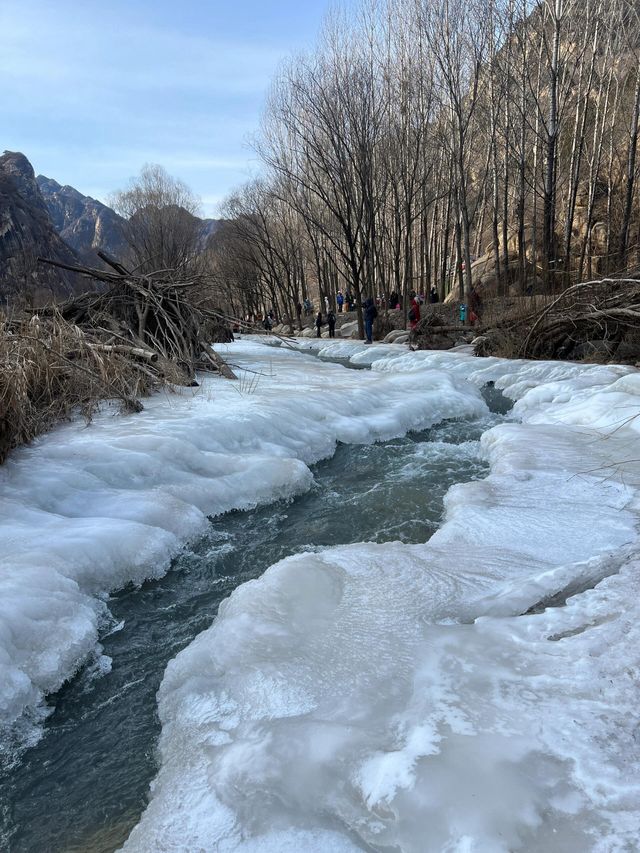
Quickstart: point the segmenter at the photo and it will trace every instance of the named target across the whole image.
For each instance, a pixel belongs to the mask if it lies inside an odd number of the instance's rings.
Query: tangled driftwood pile
[[[532,358],[579,358],[589,355],[589,348],[600,351],[611,358],[622,357],[626,360],[640,358],[640,279],[613,279],[609,278],[575,285],[567,289],[533,317],[529,327],[522,336],[521,356]]]
[[[40,316],[57,314],[65,321],[82,330],[91,346],[105,352],[117,352],[138,362],[143,362],[162,379],[168,369],[173,381],[192,380],[196,368],[214,370],[234,379],[231,372],[210,350],[209,343],[216,341],[228,341],[234,339],[230,328],[213,313],[202,310],[188,296],[202,284],[197,277],[186,279],[176,278],[169,269],[137,276],[103,252],[98,255],[111,267],[112,272],[84,267],[64,267],[108,285],[102,292],[85,293],[62,304],[39,312]],[[62,267],[58,262],[42,261]]]
[[[135,275],[113,259],[101,254],[111,271],[73,266],[74,271],[101,282],[104,288],[99,292],[86,293],[59,304],[16,316],[0,318],[0,462],[11,448],[28,441],[74,411],[80,410],[88,417],[102,399],[118,400],[126,410],[141,410],[140,398],[163,385],[194,385],[196,370],[207,370],[231,379],[236,378],[232,370],[210,347],[210,343],[234,339],[229,325],[214,312],[202,309],[192,297],[198,292],[200,283],[197,279],[179,280],[168,270],[148,275]]]

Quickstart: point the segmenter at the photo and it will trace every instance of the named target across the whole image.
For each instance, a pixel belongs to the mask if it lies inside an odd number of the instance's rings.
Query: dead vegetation
[[[636,278],[604,278],[572,285],[555,298],[549,298],[544,305],[526,310],[525,306],[490,325],[485,323],[477,349],[477,353],[523,358],[637,362],[640,358],[640,280]]]
[[[176,280],[169,269],[145,275],[135,275],[112,259],[102,255],[113,271],[77,267],[72,270],[102,283],[103,291],[86,293],[60,304],[10,317],[0,317],[0,463],[12,447],[28,442],[57,422],[79,411],[88,419],[102,400],[117,401],[124,410],[138,411],[143,407],[139,399],[163,386],[195,385],[195,370],[207,370],[235,380],[234,372],[208,345],[213,342],[233,340],[230,326],[214,312],[198,306],[199,279]]]

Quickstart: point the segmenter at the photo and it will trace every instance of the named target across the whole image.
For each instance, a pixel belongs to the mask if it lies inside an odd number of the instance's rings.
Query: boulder
[[[353,338],[355,333],[355,337],[358,338],[358,326],[357,321],[353,322],[354,321],[343,324],[339,330],[340,336],[344,338]]]
[[[403,344],[408,343],[409,339],[409,332],[405,332],[396,336],[390,343],[397,344]]]
[[[406,335],[406,339],[408,339],[408,332],[403,329],[396,329],[388,333],[383,340],[384,343],[392,343],[397,342],[399,338],[404,338]]]

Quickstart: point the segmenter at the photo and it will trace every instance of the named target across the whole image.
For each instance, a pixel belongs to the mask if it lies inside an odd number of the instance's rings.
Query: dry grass
[[[101,255],[113,271],[94,270],[89,268],[62,266],[103,284],[101,292],[87,292],[56,305],[43,306],[36,314],[27,312],[12,318],[0,316],[0,463],[12,448],[28,442],[58,422],[80,412],[88,420],[101,400],[116,400],[126,410],[141,411],[140,399],[161,386],[195,384],[195,369],[212,371],[232,379],[237,378],[217,354],[210,350],[209,341],[232,339],[229,327],[214,313],[198,307],[198,281],[176,279],[170,270],[143,276],[131,274],[117,261]]]
[[[157,378],[147,372],[144,364],[138,364],[121,354],[96,350],[82,330],[56,315],[45,320],[36,316],[12,321],[0,318],[0,463],[12,448],[30,441],[56,423],[79,413],[89,420],[99,400],[115,399],[127,410],[140,410],[138,398],[147,394],[159,384]]]

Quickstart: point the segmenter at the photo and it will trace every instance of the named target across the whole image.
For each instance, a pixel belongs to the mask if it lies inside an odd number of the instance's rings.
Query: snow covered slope
[[[640,742],[637,715],[640,668],[640,565],[637,533],[640,474],[637,445],[640,374],[626,368],[500,361],[446,353],[408,353],[389,348],[373,364],[372,377],[386,377],[418,393],[437,376],[455,379],[469,389],[490,380],[518,401],[514,411],[523,421],[494,427],[482,440],[492,468],[487,480],[454,487],[447,495],[447,521],[425,546],[363,543],[288,558],[237,590],[222,606],[214,624],[169,664],[159,695],[162,763],[148,808],[125,846],[125,851],[415,851],[632,851],[640,835]],[[363,345],[338,343],[321,349],[325,358],[364,354]]]
[[[103,599],[110,590],[165,573],[175,552],[205,529],[206,517],[306,491],[313,478],[307,466],[332,454],[338,441],[359,443],[397,436],[453,416],[472,416],[487,410],[478,392],[466,383],[438,372],[430,372],[417,390],[412,378],[350,371],[289,351],[272,350],[250,342],[233,346],[233,360],[262,374],[246,374],[240,384],[208,378],[198,390],[151,399],[141,415],[121,417],[105,411],[88,427],[79,422],[63,426],[13,454],[0,469],[0,724],[10,724],[26,710],[36,708],[46,693],[56,690],[95,649],[100,621],[107,616]]]

